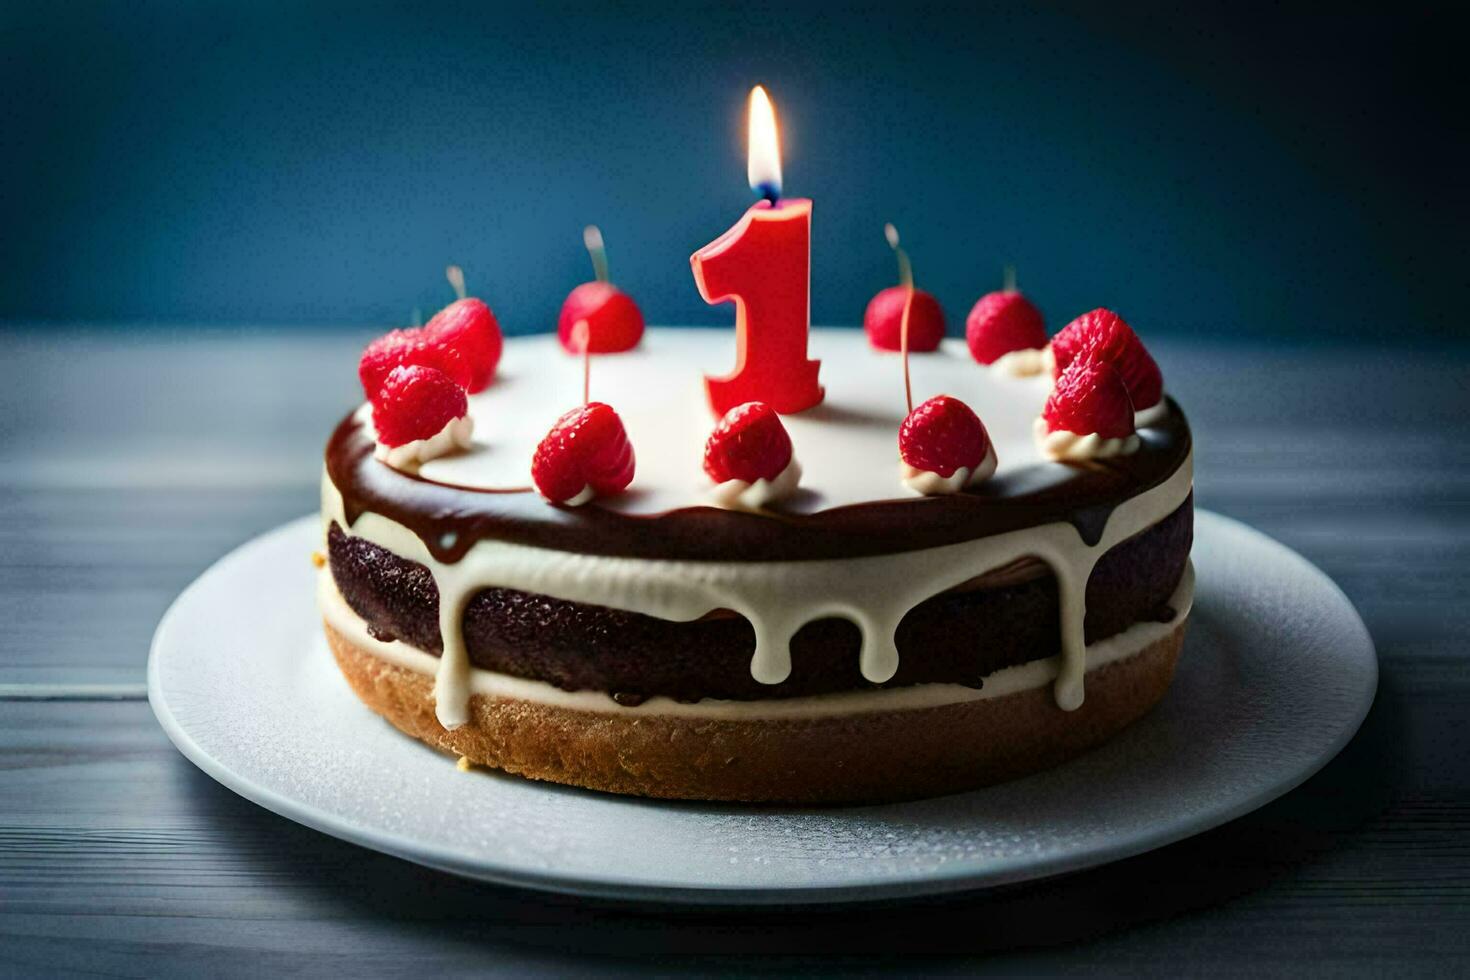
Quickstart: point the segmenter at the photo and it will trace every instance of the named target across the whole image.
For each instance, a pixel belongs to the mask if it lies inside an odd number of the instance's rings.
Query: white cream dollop
[[[979,483],[993,475],[997,467],[997,457],[992,444],[982,460],[975,468],[959,467],[948,477],[943,477],[933,471],[921,470],[900,459],[899,466],[900,478],[904,485],[912,491],[922,496],[934,496],[958,493],[965,488]]]
[[[1020,349],[1006,353],[991,363],[990,368],[1014,377],[1028,377],[1050,372],[1049,356],[1050,350],[1049,344],[1048,347]]]
[[[380,442],[376,446],[375,457],[398,470],[423,463],[457,450],[468,450],[472,444],[474,421],[472,416],[467,415],[452,419],[436,434],[426,439],[415,440],[396,447],[390,447]]]
[[[710,493],[710,499],[717,506],[727,509],[755,511],[792,496],[798,487],[802,473],[801,467],[794,455],[785,468],[773,479],[760,478],[753,482],[734,479],[717,484]]]
[[[1161,397],[1160,401],[1151,407],[1140,410],[1135,413],[1135,428],[1143,428],[1154,425],[1163,420],[1168,414],[1168,408],[1166,400]]]
[[[1141,443],[1136,432],[1124,437],[1105,438],[1096,433],[1079,434],[1065,430],[1049,430],[1044,419],[1037,417],[1034,426],[1035,437],[1039,450],[1049,458],[1059,461],[1082,461],[1128,455],[1136,451]]]
[[[579,507],[584,505],[594,499],[596,495],[594,488],[590,484],[586,484],[580,491],[571,497],[565,500],[555,502],[567,507]]]

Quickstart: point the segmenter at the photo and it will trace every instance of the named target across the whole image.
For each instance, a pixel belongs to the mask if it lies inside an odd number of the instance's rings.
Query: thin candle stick
[[[583,402],[584,406],[590,403],[590,327],[587,320],[583,319],[578,321],[573,328],[573,334],[575,341],[580,347],[582,353],[583,381]]]
[[[913,402],[909,363],[909,323],[914,291],[911,261],[900,245],[899,233],[891,222],[884,226],[885,237],[896,255],[899,267],[900,284],[905,291],[905,297],[900,326],[900,350],[902,363],[907,411],[912,414]]]
[[[463,270],[458,265],[449,265],[445,270],[446,277],[454,291],[458,300],[466,299],[467,294]]]
[[[605,283],[609,281],[608,267],[603,237],[598,226],[590,225],[583,230],[584,243],[593,264],[596,281]]]

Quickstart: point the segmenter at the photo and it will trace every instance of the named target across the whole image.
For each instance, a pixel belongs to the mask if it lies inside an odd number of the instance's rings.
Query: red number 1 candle
[[[774,111],[764,89],[758,86],[750,93],[748,171],[751,188],[763,196],[731,229],[690,257],[694,278],[702,297],[711,305],[733,300],[736,307],[736,367],[725,377],[706,377],[706,390],[712,411],[718,416],[745,402],[763,401],[782,414],[797,413],[821,402],[824,390],[818,382],[819,361],[808,359],[811,200],[781,198],[780,160]]]

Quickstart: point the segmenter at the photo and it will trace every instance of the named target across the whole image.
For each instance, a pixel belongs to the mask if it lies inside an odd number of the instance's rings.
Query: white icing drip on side
[[[473,443],[474,418],[468,415],[449,420],[438,433],[426,439],[415,440],[396,447],[390,447],[380,442],[376,444],[375,457],[397,469],[409,468],[455,451],[469,449]]]
[[[1003,697],[1052,683],[1058,675],[1059,657],[1048,657],[998,670],[984,677],[981,689],[946,683],[922,684],[882,690],[855,691],[781,699],[742,701],[707,699],[691,703],[657,695],[636,706],[620,705],[607,693],[589,690],[567,691],[547,683],[472,667],[467,678],[471,694],[550,705],[575,710],[632,717],[681,717],[715,719],[803,719],[849,715],[880,711],[916,710]],[[343,600],[327,568],[319,574],[318,599],[324,620],[354,645],[387,662],[426,676],[436,676],[440,659],[401,641],[385,642],[370,635],[366,624]],[[1194,575],[1192,565],[1188,565],[1168,604],[1176,613],[1168,623],[1142,622],[1086,648],[1086,673],[1132,657],[1171,632],[1192,610]]]
[[[793,457],[786,467],[772,480],[761,478],[753,482],[735,479],[718,484],[710,491],[710,502],[722,508],[756,511],[776,502],[790,498],[798,488],[802,473],[800,463]]]
[[[666,561],[577,554],[493,540],[478,540],[456,564],[439,563],[412,530],[379,514],[363,513],[349,529],[339,492],[324,480],[324,519],[429,569],[439,590],[444,651],[436,671],[436,716],[449,729],[465,719],[469,677],[459,617],[469,597],[483,587],[498,586],[631,611],[674,621],[691,621],[716,608],[732,609],[750,621],[757,639],[750,672],[759,683],[780,684],[791,672],[789,641],[806,622],[828,616],[851,619],[861,629],[860,673],[874,684],[892,679],[899,662],[893,636],[904,615],[922,601],[985,572],[1030,555],[1047,562],[1057,578],[1061,605],[1061,662],[1055,686],[1057,705],[1069,711],[1083,703],[1085,586],[1097,559],[1111,547],[1162,520],[1182,503],[1192,487],[1192,454],[1166,482],[1115,507],[1097,544],[1088,546],[1071,523],[1059,522],[925,550],[849,559],[773,562],[718,562]]]
[[[1014,377],[1026,377],[1038,375],[1050,370],[1046,362],[1046,353],[1050,347],[1014,350],[1001,356],[990,364],[992,369]]]
[[[1079,434],[1064,430],[1050,431],[1044,419],[1038,417],[1035,421],[1035,435],[1038,447],[1044,455],[1059,461],[1081,461],[1127,455],[1137,451],[1141,443],[1137,434],[1133,433],[1126,437],[1105,438],[1096,433]]]
[[[899,464],[900,477],[903,484],[915,493],[925,496],[934,496],[958,493],[966,487],[980,483],[993,475],[997,467],[997,457],[993,445],[987,448],[986,456],[974,470],[964,467],[957,468],[949,477],[943,477],[933,471],[921,470],[901,460]]]

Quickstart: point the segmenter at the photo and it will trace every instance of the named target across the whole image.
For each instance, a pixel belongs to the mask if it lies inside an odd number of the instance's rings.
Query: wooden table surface
[[[194,768],[167,742],[145,702],[144,669],[151,632],[174,595],[218,557],[254,535],[315,508],[322,440],[354,398],[354,360],[365,333],[308,331],[60,331],[35,328],[0,333],[0,839],[0,974],[434,974],[544,970],[562,975],[694,972],[782,973],[1161,972],[1461,973],[1470,970],[1470,461],[1465,445],[1469,349],[1274,349],[1177,343],[1155,345],[1169,384],[1190,414],[1197,440],[1197,504],[1248,521],[1308,556],[1340,584],[1367,621],[1382,662],[1378,699],[1357,738],[1323,772],[1277,803],[1205,835],[1103,869],[992,893],[897,905],[737,914],[626,908],[466,882],[322,836],[239,799]]]

